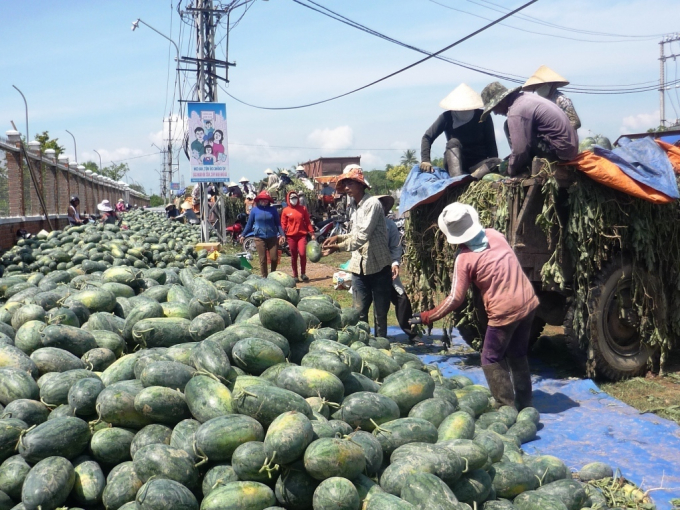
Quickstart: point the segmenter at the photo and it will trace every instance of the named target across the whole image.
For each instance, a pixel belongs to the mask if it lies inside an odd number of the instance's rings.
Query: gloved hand
[[[421,162],[419,165],[421,172],[424,172],[431,173],[433,168],[431,163],[429,162]]]
[[[415,313],[408,321],[409,325],[413,326],[422,324],[421,315],[420,313]]]

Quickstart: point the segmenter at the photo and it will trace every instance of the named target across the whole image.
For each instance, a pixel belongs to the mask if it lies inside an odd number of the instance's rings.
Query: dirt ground
[[[660,376],[650,372],[645,376],[617,382],[596,381],[601,390],[630,405],[643,413],[654,413],[661,417],[675,421],[680,424],[680,353],[674,353],[669,361],[665,376]],[[538,358],[545,364],[555,369],[560,377],[567,378],[573,377],[578,378],[585,376],[583,369],[573,361],[564,344],[562,328],[547,326],[533,350],[532,355]],[[338,266],[349,259],[349,253],[337,253],[323,259],[323,263],[307,263],[307,274],[310,278],[310,282],[297,284],[301,286],[314,285],[344,306],[351,306],[352,300],[350,293],[345,290],[334,290],[332,286],[332,275],[339,270]],[[425,337],[423,345],[408,347],[409,351],[419,354],[452,354],[453,352],[445,348],[440,341],[433,341]],[[479,363],[479,354],[466,347],[454,347],[456,354],[467,354],[464,362],[475,365]],[[292,275],[292,271],[290,257],[284,255],[278,267],[279,270]],[[388,319],[388,325],[398,325],[392,307]],[[257,272],[258,262],[256,257],[251,263]]]

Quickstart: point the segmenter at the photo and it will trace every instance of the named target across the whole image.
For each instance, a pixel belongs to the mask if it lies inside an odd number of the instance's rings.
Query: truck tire
[[[590,345],[588,375],[594,375],[611,380],[620,380],[645,374],[650,356],[655,350],[642,342],[636,328],[637,320],[631,307],[632,266],[629,262],[613,261],[603,269],[589,292],[589,307],[588,329],[590,333]]]

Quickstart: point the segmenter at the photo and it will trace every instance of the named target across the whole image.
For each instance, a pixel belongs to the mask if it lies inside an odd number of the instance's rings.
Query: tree
[[[57,157],[65,151],[65,147],[58,145],[58,138],[51,139],[47,130],[41,134],[37,135],[35,139],[40,142],[40,148],[43,153],[47,149],[54,149],[56,157]]]
[[[112,179],[115,181],[120,181],[125,175],[129,173],[130,169],[127,163],[123,163],[117,164],[111,163],[110,165],[102,168],[100,173],[104,176]]]
[[[396,189],[401,188],[404,184],[407,177],[410,171],[411,167],[403,165],[398,166],[394,167],[387,171],[387,178],[392,182]]]
[[[154,194],[150,196],[150,207],[156,207],[161,206],[164,204],[164,200],[158,195]]]
[[[399,188],[392,181],[388,179],[387,172],[383,170],[372,170],[364,173],[365,177],[369,182],[372,188],[372,194],[381,195],[390,194],[390,192]]]
[[[400,161],[400,165],[406,167],[410,169],[419,162],[416,156],[416,151],[411,149],[405,151],[401,157]]]
[[[99,168],[97,164],[95,162],[91,161],[88,161],[83,164],[83,165],[85,168],[90,170],[96,173],[99,173]]]
[[[146,192],[144,187],[140,184],[136,182],[128,186],[132,189],[146,195]]]

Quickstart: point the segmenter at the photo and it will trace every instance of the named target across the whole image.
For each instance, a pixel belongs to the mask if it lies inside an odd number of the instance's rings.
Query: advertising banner
[[[226,105],[222,103],[210,103],[188,102],[188,128],[189,136],[188,151],[190,156],[191,182],[229,182],[229,173],[227,139]]]

